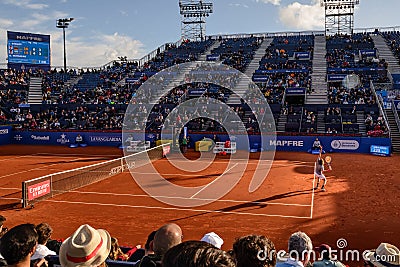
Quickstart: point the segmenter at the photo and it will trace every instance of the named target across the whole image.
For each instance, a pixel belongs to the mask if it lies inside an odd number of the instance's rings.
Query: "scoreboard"
[[[37,68],[50,69],[50,35],[44,35],[28,33],[13,32],[7,31],[8,40],[7,44],[8,56],[8,63],[9,67],[20,69],[27,68]]]

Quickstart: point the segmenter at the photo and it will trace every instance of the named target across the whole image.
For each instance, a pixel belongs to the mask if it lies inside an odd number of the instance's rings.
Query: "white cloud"
[[[32,4],[31,0],[4,0],[4,3],[7,4],[17,6],[23,8],[31,9],[40,10],[47,8],[48,6],[47,4],[33,3]]]
[[[0,18],[0,23],[1,27],[7,28],[8,27],[12,26],[14,24],[12,20],[3,18]]]
[[[70,38],[66,37],[67,43],[67,66],[84,67],[98,67],[116,59],[119,56],[126,56],[130,59],[139,59],[144,53],[144,46],[140,41],[132,39],[131,37],[115,33],[111,35],[108,35],[96,33],[96,37],[90,40],[78,38]],[[52,66],[63,66],[63,52],[62,33],[52,35],[52,45],[51,49],[52,53]]]
[[[279,19],[285,26],[296,29],[303,30],[320,29],[324,27],[324,9],[322,8],[317,0],[313,0],[310,4],[302,4],[298,2],[295,2],[287,6],[281,6],[279,9]]]
[[[128,16],[128,12],[124,10],[121,10],[119,11],[122,16]]]
[[[245,4],[235,3],[230,3],[229,6],[238,7],[249,8],[249,6]]]
[[[281,0],[256,0],[256,2],[262,2],[268,4],[272,4],[277,6],[280,5]]]

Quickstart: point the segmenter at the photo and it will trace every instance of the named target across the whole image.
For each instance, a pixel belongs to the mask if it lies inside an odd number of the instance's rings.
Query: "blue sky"
[[[180,20],[178,0],[47,0],[0,0],[0,63],[6,63],[7,51],[7,30],[12,31],[31,32],[51,35],[52,66],[61,66],[63,62],[62,30],[55,27],[56,19],[72,17],[75,19],[67,30],[67,47],[68,65],[79,67],[100,66],[120,56],[126,56],[130,58],[139,58],[166,42],[174,42],[180,39]],[[324,11],[320,6],[320,0],[213,0],[214,6],[214,13],[207,19],[207,34],[267,32],[313,30],[322,30],[324,26]],[[400,21],[396,18],[400,9],[400,0],[361,0],[355,14],[355,28],[395,26],[400,25]]]

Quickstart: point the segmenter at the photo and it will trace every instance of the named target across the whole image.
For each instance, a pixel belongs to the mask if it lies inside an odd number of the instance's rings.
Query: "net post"
[[[53,175],[51,175],[50,178],[50,194],[52,198],[53,196]]]
[[[22,185],[22,198],[21,200],[22,208],[25,208],[27,205],[26,189],[26,184],[23,180]]]

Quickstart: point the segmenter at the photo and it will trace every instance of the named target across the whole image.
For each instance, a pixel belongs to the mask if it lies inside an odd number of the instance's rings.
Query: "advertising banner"
[[[78,134],[82,136],[85,143],[90,146],[112,146],[119,147],[122,143],[122,133],[83,132],[13,132],[11,134],[13,143],[18,144],[62,145],[69,145],[74,143],[75,139]],[[260,149],[266,150],[289,151],[293,151],[306,152],[311,149],[312,145],[317,136],[284,136],[279,135],[275,138],[271,136],[249,135],[234,135],[238,150],[249,150],[249,146],[254,148],[254,143]],[[339,152],[370,153],[370,145],[391,147],[391,138],[354,137],[334,136],[318,136],[319,139],[326,152]],[[150,141],[154,145],[156,140],[161,139],[171,139],[171,134],[164,134],[161,138],[158,134],[152,133],[146,133],[145,137],[146,141]],[[192,147],[195,142],[201,140],[205,137],[209,138],[213,138],[213,133],[196,134],[188,133]],[[133,137],[137,140],[143,139],[143,133],[133,133]],[[221,142],[228,140],[229,136],[220,134],[219,137]]]
[[[51,191],[50,180],[44,180],[46,181],[39,182],[39,183],[28,186],[28,200],[31,200],[42,197],[46,195],[51,193]]]
[[[12,127],[8,126],[0,126],[0,145],[4,145],[9,144],[11,143],[12,131]]]

